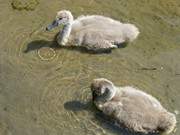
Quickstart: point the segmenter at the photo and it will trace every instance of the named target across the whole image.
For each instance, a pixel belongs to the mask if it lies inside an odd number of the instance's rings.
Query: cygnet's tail
[[[139,33],[140,33],[138,28],[133,24],[132,24],[126,23],[128,24],[122,24],[124,25],[123,30],[123,32],[127,42],[132,42],[133,41],[138,37]]]
[[[167,134],[168,134],[174,131],[176,126],[176,122],[177,123],[175,115],[172,113],[166,112],[162,114],[161,113],[161,117],[160,115],[161,119],[159,125],[159,129],[166,133]]]

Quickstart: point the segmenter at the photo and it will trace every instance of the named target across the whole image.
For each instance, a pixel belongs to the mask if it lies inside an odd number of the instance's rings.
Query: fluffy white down
[[[93,15],[81,16],[74,20],[72,14],[68,11],[65,10],[63,11],[58,12],[57,18],[65,18],[64,25],[62,32],[60,32],[57,38],[58,43],[61,45],[65,46],[67,45],[82,46],[90,50],[107,49],[117,48],[121,43],[134,41],[137,37],[139,33],[139,31],[137,27],[133,24],[125,23],[112,19],[108,17],[97,15]]]
[[[97,108],[103,112],[103,113],[117,121],[120,125],[122,124],[126,126],[128,128],[133,130],[137,132],[147,133],[152,132],[163,132],[170,133],[175,129],[176,125],[176,118],[174,114],[165,109],[157,99],[149,94],[145,93],[145,92],[138,89],[130,86],[120,87],[114,86],[111,82],[109,84],[109,80],[105,79],[96,79],[96,82],[93,82],[91,86],[92,86],[93,93],[96,93],[96,91],[100,91],[103,89],[101,88],[106,88],[106,92],[107,93],[98,95],[94,94],[93,99],[94,102]],[[106,98],[113,94],[111,93],[115,93],[113,97],[111,98],[112,99]]]

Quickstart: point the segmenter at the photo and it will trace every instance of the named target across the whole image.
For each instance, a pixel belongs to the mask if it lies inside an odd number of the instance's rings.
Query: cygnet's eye
[[[58,18],[58,20],[62,20],[64,18],[62,17],[60,18]]]

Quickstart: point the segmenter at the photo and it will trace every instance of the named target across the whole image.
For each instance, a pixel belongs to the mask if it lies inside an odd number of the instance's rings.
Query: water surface
[[[151,94],[160,100],[163,105],[172,112],[176,110],[180,110],[180,12],[180,0],[96,0],[39,0],[39,4],[34,11],[19,10],[14,10],[11,6],[11,0],[0,0],[0,81],[0,134],[5,135],[77,135],[130,135],[132,134],[116,127],[103,116],[100,112],[96,110],[91,101],[91,95],[89,86],[92,79],[102,77],[110,79],[117,85],[121,86],[128,85],[137,87]],[[63,9],[71,10],[75,17],[84,14],[96,14],[108,16],[121,21],[133,23],[140,29],[140,35],[136,41],[123,48],[113,50],[111,54],[100,54],[96,55],[77,49],[53,48],[49,50],[50,46],[55,46],[56,42],[53,41],[54,37],[58,31],[58,29],[51,32],[46,32],[45,28],[54,18],[56,12]],[[177,131],[173,135],[180,135],[179,124],[177,124]],[[180,120],[179,114],[176,120]]]

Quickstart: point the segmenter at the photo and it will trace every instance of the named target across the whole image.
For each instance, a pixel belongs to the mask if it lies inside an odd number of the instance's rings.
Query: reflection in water
[[[54,42],[42,40],[36,40],[38,41],[33,41],[29,43],[28,43],[27,47],[24,51],[24,53],[27,53],[31,51],[38,50],[41,48],[45,47],[49,47],[52,48],[50,47],[54,48],[56,45],[56,43]]]
[[[85,49],[87,48],[81,47],[69,46],[65,47],[67,46],[62,46],[58,45],[56,41],[55,40],[53,41],[37,40],[38,41],[33,41],[29,43],[28,43],[27,47],[24,51],[24,53],[29,53],[27,52],[38,50],[45,47],[53,48],[57,50],[61,49],[65,49],[73,51],[77,51],[82,53],[97,54],[108,54],[112,52],[111,50],[102,50],[94,51]],[[119,48],[123,48],[127,46],[126,45],[125,43],[123,44],[118,45]]]
[[[92,107],[92,102],[84,103],[83,103],[79,101],[68,101],[70,102],[66,102],[64,105],[65,109],[72,111],[79,111],[86,110],[90,110],[91,105]]]
[[[30,134],[37,135],[78,135],[114,135],[118,134],[123,135],[132,135],[128,131],[118,128],[95,108],[91,101],[91,94],[89,86],[93,79],[103,77],[112,80],[117,85],[132,85],[144,90],[157,98],[168,110],[175,111],[179,111],[180,106],[179,97],[180,79],[179,75],[180,67],[180,52],[179,42],[180,28],[180,15],[179,0],[173,0],[169,1],[161,0],[102,0],[55,0],[51,1],[47,0],[39,1],[40,2],[34,11],[20,11],[11,9],[11,1],[0,0],[0,36],[0,127],[0,134],[7,135],[11,134],[16,135],[26,135]],[[75,17],[84,14],[98,14],[107,16],[123,22],[129,22],[135,24],[139,28],[141,33],[138,39],[134,42],[129,44],[123,48],[114,50],[110,53],[101,53],[97,55],[88,52],[82,48],[74,48],[68,47],[64,48],[57,46],[55,39],[59,30],[58,28],[51,32],[45,32],[45,28],[54,17],[55,12],[63,9],[67,9],[71,11]],[[179,135],[179,123],[177,129],[174,135]],[[41,57],[46,58],[51,60],[43,60]],[[176,120],[180,120],[179,114]]]

